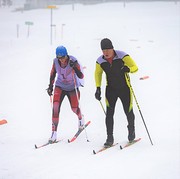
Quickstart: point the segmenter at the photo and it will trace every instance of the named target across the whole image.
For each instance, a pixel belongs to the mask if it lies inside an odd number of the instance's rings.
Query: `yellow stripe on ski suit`
[[[122,58],[122,59],[124,63],[124,65],[128,67],[130,69],[130,73],[134,73],[138,71],[138,68],[136,64],[132,58],[128,55]],[[96,63],[95,72],[95,81],[96,87],[101,87],[102,78],[103,70],[100,65],[101,64]],[[133,99],[131,89],[130,90],[130,103],[129,110],[130,112],[133,106]],[[130,78],[129,80],[127,79],[128,75],[125,75],[126,82],[129,88],[130,88],[130,84],[129,82]],[[106,106],[109,106],[108,100],[106,98]]]

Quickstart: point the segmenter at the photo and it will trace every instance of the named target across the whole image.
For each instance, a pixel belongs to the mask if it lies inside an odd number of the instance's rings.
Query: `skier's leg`
[[[113,132],[114,122],[114,117],[113,119],[115,107],[117,99],[117,95],[116,94],[111,88],[107,87],[106,88],[106,116],[105,121],[106,125],[107,139],[104,145],[107,146],[111,146],[114,142]]]
[[[53,102],[52,117],[52,134],[49,140],[49,143],[54,143],[56,141],[57,137],[57,129],[59,121],[59,119],[60,107],[65,95],[63,91],[58,87],[55,87],[54,92]]]
[[[120,98],[122,102],[123,108],[127,118],[128,124],[127,129],[128,127],[128,139],[129,141],[133,141],[135,137],[135,116],[133,110],[133,108],[132,95],[130,90],[128,86],[127,88],[125,88],[123,92],[121,94]]]
[[[78,122],[79,126],[79,127],[84,125],[84,120],[82,116],[81,110],[79,106],[80,93],[79,89],[77,89],[77,93],[75,90],[68,92],[68,99],[69,99],[72,111],[76,114],[79,120]]]
[[[64,98],[64,96],[65,96],[63,91],[58,87],[55,87],[53,100],[53,104],[52,119],[52,131],[57,131],[58,123],[59,123],[59,119],[60,107]]]

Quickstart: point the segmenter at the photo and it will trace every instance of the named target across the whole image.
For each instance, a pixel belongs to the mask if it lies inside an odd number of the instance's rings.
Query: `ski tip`
[[[74,142],[75,141],[77,137],[75,135],[70,141],[68,138],[68,143]]]
[[[68,143],[70,143],[74,141],[75,139],[74,138],[70,140],[68,138]]]
[[[141,139],[142,138],[138,138],[137,140],[136,138],[136,141],[140,141]]]
[[[96,154],[95,150],[93,150],[93,154]]]
[[[38,148],[36,144],[35,145],[35,149],[37,149]]]
[[[122,151],[123,148],[120,144],[120,148]]]

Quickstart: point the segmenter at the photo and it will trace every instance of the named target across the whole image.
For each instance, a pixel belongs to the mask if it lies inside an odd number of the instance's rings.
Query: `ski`
[[[52,143],[47,142],[47,143],[37,146],[35,143],[35,149],[38,149],[49,145],[50,144]],[[58,139],[60,140],[57,140],[53,143],[51,144],[54,144],[59,142],[63,140],[62,139]]]
[[[69,140],[68,138],[68,143],[70,143],[76,140],[77,138],[81,133],[91,122],[92,121],[88,121],[84,126],[84,127],[78,130],[72,139]]]
[[[98,151],[93,150],[93,154],[97,154],[104,151],[117,145],[119,143],[116,143],[111,146],[109,147],[102,147],[101,149],[97,150]]]
[[[129,142],[123,146],[121,144],[120,147],[121,150],[130,146],[136,143],[141,140],[141,138],[137,138],[139,139],[136,139],[131,142]]]
[[[89,125],[91,121],[89,121],[85,124],[84,128],[78,130],[77,132],[71,140],[68,139],[68,141],[69,143],[75,141],[73,140],[77,140],[76,139],[85,128]],[[51,145],[51,143],[47,142],[48,143],[45,143],[41,145],[39,145],[39,146],[35,144],[35,149],[38,149],[49,145],[50,143]],[[58,143],[59,142],[63,140],[61,139],[57,140],[55,141],[57,142],[52,143],[52,144]]]
[[[131,142],[129,142],[123,146],[121,144],[120,147],[121,150],[130,146],[141,140],[141,138],[137,138],[139,139],[136,139]],[[97,150],[98,151],[93,150],[93,154],[97,154],[106,150],[119,144],[117,143],[113,144],[112,146],[108,147],[102,147],[101,149]]]

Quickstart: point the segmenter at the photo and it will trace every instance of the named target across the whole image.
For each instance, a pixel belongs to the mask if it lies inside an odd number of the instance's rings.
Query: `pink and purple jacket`
[[[83,79],[84,77],[84,75],[81,70],[80,65],[77,60],[74,56],[68,55],[68,62],[66,67],[62,68],[60,62],[57,58],[54,59],[50,75],[50,85],[53,85],[54,83],[55,82],[55,86],[57,86],[61,88],[63,90],[67,91],[71,91],[75,89],[75,88],[79,88],[80,85],[81,87],[80,79]],[[75,64],[73,68],[71,67],[70,66],[69,62],[70,60],[74,62],[75,62]],[[57,78],[56,78],[56,74],[57,74]],[[55,77],[56,79],[56,81],[55,81]]]

